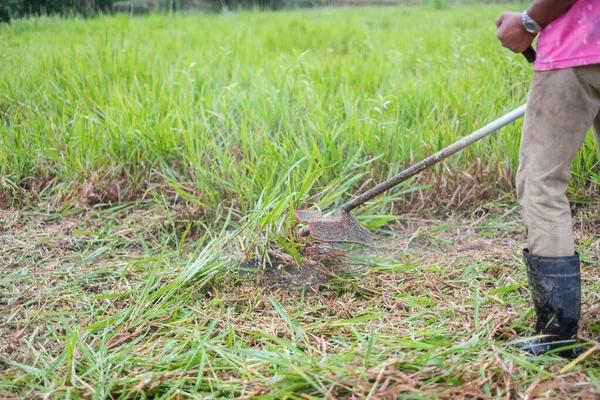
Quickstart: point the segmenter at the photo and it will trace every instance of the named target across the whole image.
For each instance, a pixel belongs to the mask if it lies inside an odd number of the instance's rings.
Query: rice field
[[[526,102],[532,67],[497,44],[494,21],[504,6],[453,6],[445,10],[430,7],[338,8],[262,13],[159,15],[135,18],[121,15],[89,19],[35,18],[0,26],[0,398],[151,398],[368,399],[597,397],[600,385],[598,282],[598,155],[591,134],[575,161],[571,192],[578,246],[583,258],[584,303],[580,334],[587,356],[571,364],[552,355],[531,359],[512,347],[511,341],[532,334],[533,313],[519,251],[526,243],[512,184],[517,165],[521,121],[515,122],[429,171],[356,210],[357,217],[377,237],[375,248],[313,244],[297,236],[292,208],[330,209]]]

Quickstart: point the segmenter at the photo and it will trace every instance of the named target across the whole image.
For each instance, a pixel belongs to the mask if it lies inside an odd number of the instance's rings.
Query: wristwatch
[[[530,34],[535,34],[539,33],[542,29],[538,23],[530,17],[525,10],[522,14],[522,23],[527,32],[532,33]]]

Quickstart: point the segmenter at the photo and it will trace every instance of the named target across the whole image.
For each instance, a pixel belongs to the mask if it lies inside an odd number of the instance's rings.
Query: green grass
[[[87,182],[92,202],[131,200],[157,185],[173,183],[194,196],[208,223],[225,207],[234,208],[236,223],[252,210],[294,204],[328,206],[348,199],[341,192],[360,188],[363,183],[383,180],[432,151],[436,151],[524,102],[532,68],[521,58],[502,49],[495,38],[493,20],[501,8],[482,7],[434,11],[428,9],[326,10],[302,12],[174,17],[131,19],[123,16],[90,20],[37,19],[0,27],[3,71],[0,75],[0,156],[1,190],[17,200],[29,191],[66,199],[60,205],[73,204]],[[489,173],[482,178],[493,187],[501,175],[512,176],[518,159],[519,122],[455,156],[449,163],[458,170],[479,159]],[[590,138],[575,163],[573,188],[581,188],[591,179],[599,180],[594,142]],[[365,207],[365,214],[388,213],[394,193]]]
[[[270,196],[272,191],[291,193],[291,201],[324,204],[332,199],[314,194],[362,174],[352,186],[356,188],[368,178],[379,180],[399,171],[410,161],[446,145],[524,102],[531,69],[522,59],[502,49],[495,38],[493,21],[500,8],[455,9],[448,11],[391,8],[379,10],[321,10],[308,12],[174,17],[157,16],[130,20],[125,17],[64,21],[52,19],[21,21],[0,28],[3,71],[0,77],[0,107],[3,123],[0,127],[0,166],[6,189],[21,186],[24,179],[36,179],[43,185],[51,181],[56,186],[88,180],[102,186],[109,179],[125,179],[127,187],[147,188],[150,179],[188,181],[203,195],[199,202],[210,213],[224,200],[236,198],[242,212],[255,208],[261,194]],[[516,124],[453,158],[452,165],[462,167],[477,157],[489,164],[515,169],[520,125]],[[596,178],[594,147],[591,140],[577,163],[575,184],[581,185],[590,173]],[[383,210],[388,202],[380,201],[369,210]]]
[[[453,398],[469,392],[499,398],[514,393],[595,395],[600,387],[600,368],[596,354],[563,373],[564,363],[551,356],[530,360],[506,344],[506,339],[527,333],[532,320],[525,277],[516,253],[524,239],[511,198],[496,202],[499,214],[484,221],[430,222],[414,215],[398,215],[399,206],[420,200],[412,191],[428,182],[415,180],[359,209],[362,223],[378,230],[382,242],[377,253],[352,252],[340,269],[356,264],[370,268],[323,279],[319,258],[295,240],[291,207],[332,208],[347,200],[352,192],[378,182],[525,102],[531,66],[498,46],[493,22],[501,7],[450,8],[446,10],[387,8],[133,18],[121,16],[87,20],[31,19],[0,27],[0,366],[0,397],[103,398],[153,397],[266,398],[356,397]],[[475,180],[493,194],[511,190],[511,179],[517,163],[520,121],[448,160],[447,168],[438,168],[423,204],[451,204],[452,191]],[[582,194],[600,180],[595,147],[590,137],[575,162],[573,191]],[[590,267],[585,271],[586,317],[581,332],[589,349],[598,333],[597,282]],[[591,228],[578,238],[586,264],[597,265],[598,237]],[[263,271],[239,271],[235,263],[245,258],[276,265]],[[301,262],[309,273],[286,277],[279,269]],[[598,216],[590,210],[579,227],[592,227]],[[473,175],[443,179],[465,168]]]

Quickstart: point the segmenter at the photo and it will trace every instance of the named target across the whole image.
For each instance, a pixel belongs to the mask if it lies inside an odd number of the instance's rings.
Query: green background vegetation
[[[433,12],[427,9],[400,9],[254,13],[236,15],[154,16],[137,20],[123,16],[66,22],[51,18],[18,21],[1,29],[0,53],[3,69],[0,79],[0,167],[4,191],[19,200],[30,185],[49,193],[79,191],[81,182],[90,181],[101,191],[116,187],[131,200],[154,184],[174,181],[191,189],[209,219],[224,202],[234,201],[239,217],[265,204],[293,204],[331,206],[348,198],[331,195],[383,180],[431,152],[436,151],[525,102],[532,69],[523,59],[502,49],[495,38],[493,20],[501,9],[475,7]],[[478,159],[482,165],[476,178],[508,191],[518,160],[520,121],[450,159],[449,168],[460,171]],[[595,145],[590,137],[575,163],[573,185],[578,190],[598,181]],[[365,213],[387,213],[397,196],[391,194],[365,208]]]

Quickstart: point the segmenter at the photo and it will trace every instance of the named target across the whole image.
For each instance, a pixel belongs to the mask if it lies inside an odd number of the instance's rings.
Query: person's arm
[[[528,32],[523,25],[521,13],[513,12],[505,12],[495,21],[498,29],[497,36],[501,42],[502,46],[516,53],[521,53],[530,47],[537,34]],[[535,0],[527,10],[527,15],[536,22],[542,29],[564,13],[574,4],[576,0]]]
[[[549,24],[563,14],[574,4],[576,0],[535,0],[527,10],[527,14],[541,26],[541,28],[545,28]]]

